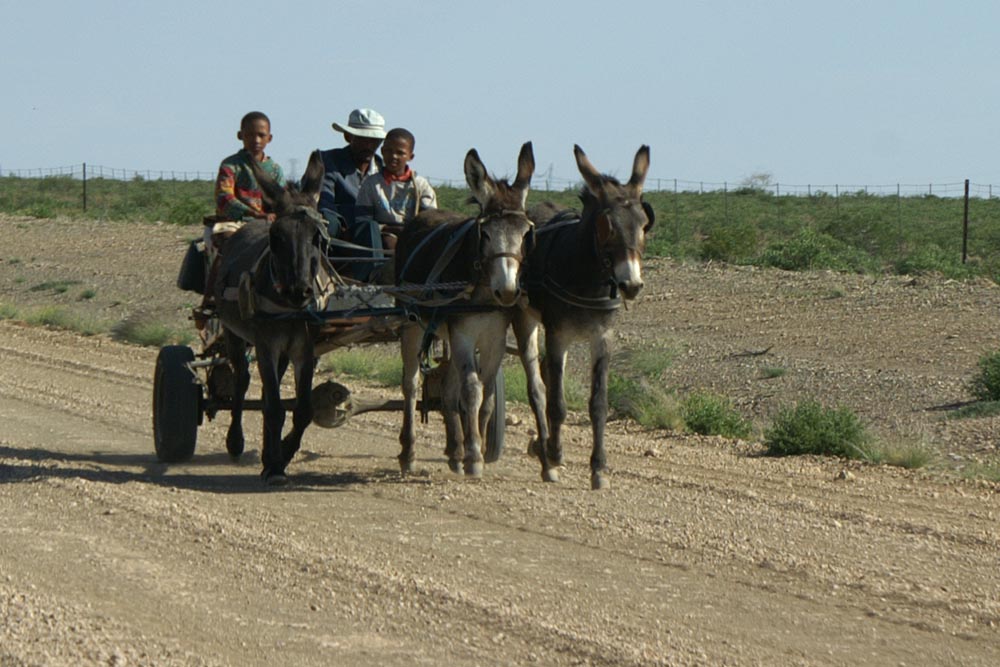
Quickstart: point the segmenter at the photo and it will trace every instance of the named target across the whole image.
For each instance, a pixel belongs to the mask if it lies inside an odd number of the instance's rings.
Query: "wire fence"
[[[64,177],[84,180],[89,179],[105,179],[126,181],[133,180],[157,180],[190,181],[206,180],[211,181],[216,178],[216,172],[163,170],[141,170],[118,168],[83,163],[68,166],[5,170],[0,170],[0,177],[28,178]]]
[[[917,196],[964,197],[964,182],[911,184],[894,183],[886,184],[793,184],[773,182],[754,182],[750,179],[738,182],[716,181],[698,181],[675,178],[646,177],[645,191],[683,193],[737,193],[748,188],[779,196],[831,196],[838,197],[842,194],[856,194],[907,197]],[[104,179],[124,181],[140,180],[181,181],[214,181],[217,172],[118,168],[83,163],[64,166],[23,169],[0,169],[0,177],[27,178],[65,177],[83,180],[92,179]],[[545,191],[573,191],[582,187],[582,180],[561,178],[536,174],[532,184],[533,189]],[[970,183],[970,198],[990,198],[1000,195],[1000,185]],[[432,185],[463,189],[467,187],[464,178],[442,178],[430,176]]]
[[[783,184],[756,177],[740,183],[699,181],[647,177],[644,190],[656,213],[655,250],[664,254],[737,260],[810,230],[831,236],[885,263],[927,252],[965,266],[968,259],[1000,275],[1000,186],[962,182],[917,184]],[[0,171],[0,210],[38,217],[81,214],[96,218],[163,221],[182,225],[197,224],[214,211],[213,173],[198,171],[138,170],[80,164],[55,167]],[[542,174],[533,179],[533,190],[543,199],[571,208],[579,204],[577,194],[583,183]],[[433,179],[441,207],[459,211],[466,200],[464,179]]]

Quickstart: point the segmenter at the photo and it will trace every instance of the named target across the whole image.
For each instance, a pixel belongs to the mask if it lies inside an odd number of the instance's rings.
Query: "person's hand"
[[[272,213],[267,213],[265,217],[266,217],[267,222],[272,223],[276,220],[276,214]]]

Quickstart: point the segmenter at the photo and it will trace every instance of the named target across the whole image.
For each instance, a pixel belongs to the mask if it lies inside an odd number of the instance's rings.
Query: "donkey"
[[[300,189],[290,185],[283,189],[254,163],[252,169],[262,190],[265,206],[276,214],[276,220],[270,224],[262,220],[249,221],[226,242],[215,291],[228,360],[233,369],[235,386],[226,445],[231,458],[239,458],[244,448],[242,418],[245,396],[250,379],[247,349],[251,345],[256,349],[257,365],[263,388],[263,419],[262,478],[270,485],[287,484],[285,469],[300,446],[302,435],[313,416],[312,383],[316,360],[311,325],[304,317],[267,318],[258,315],[296,314],[317,306],[330,280],[323,254],[323,219],[316,210],[324,170],[321,158],[317,150],[311,156]],[[290,362],[294,365],[295,397],[292,429],[282,441],[281,436],[285,415],[280,393],[280,382]]]
[[[398,283],[430,284],[452,282],[473,284],[469,310],[458,304],[446,306],[439,311],[418,308],[420,321],[404,326],[401,333],[404,406],[399,463],[403,474],[412,473],[414,460],[416,394],[421,356],[434,330],[449,343],[450,357],[443,384],[443,410],[447,434],[446,452],[451,470],[457,473],[461,464],[466,475],[477,479],[483,472],[482,439],[493,410],[493,386],[506,348],[505,337],[513,306],[521,297],[519,278],[525,251],[533,236],[534,225],[525,214],[525,204],[535,164],[530,141],[520,149],[516,180],[511,184],[490,177],[475,149],[468,151],[464,165],[466,179],[481,214],[470,221],[458,214],[433,211],[423,212],[403,229],[396,247],[396,278]]]
[[[513,323],[519,351],[527,376],[529,399],[537,421],[538,439],[531,447],[542,463],[542,480],[556,482],[563,457],[560,430],[567,414],[563,392],[563,376],[569,345],[576,340],[589,340],[591,360],[591,392],[588,406],[594,440],[590,461],[592,490],[608,487],[604,433],[607,414],[607,385],[610,357],[611,329],[623,301],[635,298],[642,288],[641,261],[646,236],[654,222],[652,207],[641,201],[642,188],[649,166],[649,147],[644,145],[636,153],[630,180],[624,185],[612,177],[598,173],[579,145],[574,147],[576,162],[585,184],[580,194],[584,210],[580,216],[553,216],[554,208],[550,205],[534,206],[528,215],[539,225],[535,245],[527,260],[524,281],[528,294],[528,309],[517,309]],[[544,327],[546,382],[543,386],[539,365],[537,336],[539,323]]]

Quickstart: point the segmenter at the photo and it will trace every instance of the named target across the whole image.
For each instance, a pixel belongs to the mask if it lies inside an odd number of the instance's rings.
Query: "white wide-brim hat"
[[[355,109],[350,114],[346,127],[336,122],[332,123],[333,129],[339,132],[345,132],[356,136],[369,138],[384,139],[386,135],[384,118],[377,112],[371,109]]]

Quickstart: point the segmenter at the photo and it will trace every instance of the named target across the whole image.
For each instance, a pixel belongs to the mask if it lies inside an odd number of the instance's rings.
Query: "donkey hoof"
[[[461,471],[461,461],[457,460],[449,459],[448,462],[448,466],[451,472],[458,475]]]
[[[238,460],[244,451],[244,439],[240,437],[238,438],[227,438],[226,447],[228,453],[231,459]]]
[[[559,472],[558,468],[552,467],[543,469],[542,474],[542,480],[545,482],[558,483],[560,480]]]
[[[483,461],[480,460],[476,461],[469,461],[465,462],[464,467],[465,477],[470,478],[477,479],[482,477],[483,473]]]
[[[415,470],[413,461],[400,460],[399,463],[400,467],[400,471],[402,475],[412,475]]]
[[[288,484],[289,480],[284,471],[273,471],[265,469],[262,473],[262,477],[268,486],[277,487],[285,486]]]
[[[591,478],[591,486],[592,490],[605,490],[610,488],[610,482],[605,474],[601,472],[597,473],[592,473]]]

